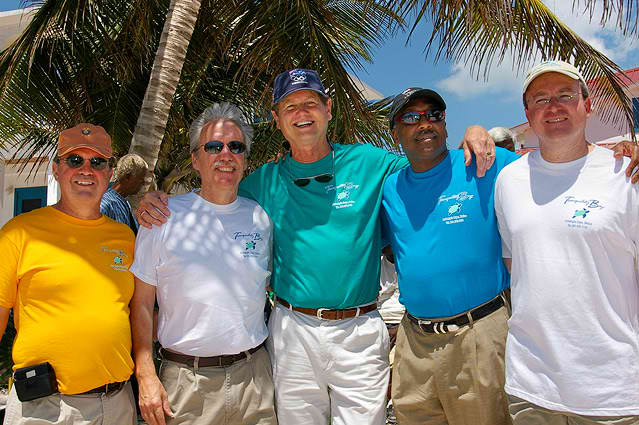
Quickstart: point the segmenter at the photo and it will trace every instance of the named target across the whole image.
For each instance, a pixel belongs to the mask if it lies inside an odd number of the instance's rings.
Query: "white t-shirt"
[[[404,314],[405,308],[399,301],[399,293],[396,270],[394,264],[388,261],[384,255],[381,256],[380,281],[380,290],[377,301],[378,309],[385,323],[390,324],[399,324]]]
[[[141,228],[136,240],[134,264],[129,269],[142,281],[155,286],[159,306],[158,337],[161,347],[177,352],[200,357],[239,353],[259,345],[266,339],[268,332],[264,321],[265,289],[270,273],[270,258],[272,242],[272,223],[264,210],[254,201],[239,196],[232,204],[220,205],[211,203],[194,193],[169,198],[168,208],[172,212],[165,225],[151,229]]]
[[[495,206],[502,238],[504,258],[512,257],[512,312],[506,349],[506,392],[548,409],[597,416],[639,415],[639,282],[637,268],[639,233],[639,190],[624,175],[628,160],[614,160],[612,151],[596,147],[589,155],[569,163],[550,163],[543,160],[539,151],[532,152],[504,168],[498,177],[495,192]]]

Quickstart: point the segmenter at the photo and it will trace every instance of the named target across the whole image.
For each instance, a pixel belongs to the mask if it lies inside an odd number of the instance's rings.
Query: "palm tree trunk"
[[[145,159],[151,170],[155,168],[169,115],[170,110],[177,87],[191,37],[194,30],[202,0],[171,0],[167,16],[156,54],[150,78],[129,150],[130,153],[136,153]]]

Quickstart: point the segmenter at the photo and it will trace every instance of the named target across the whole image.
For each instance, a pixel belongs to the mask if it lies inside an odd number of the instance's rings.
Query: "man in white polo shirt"
[[[140,405],[142,414],[148,425],[159,425],[177,423],[194,425],[235,424],[239,425],[276,424],[271,366],[264,344],[268,332],[264,322],[265,288],[269,277],[272,225],[267,213],[254,201],[237,196],[238,185],[246,168],[246,156],[249,151],[253,130],[237,107],[228,103],[210,105],[191,125],[190,134],[193,167],[201,173],[202,190],[171,198],[168,204],[171,214],[165,226],[141,230],[136,240],[136,257],[132,268],[136,287],[131,308],[136,374],[140,388]],[[156,295],[159,307],[158,334],[163,359],[159,379],[155,372],[151,348],[154,299]]]
[[[541,424],[556,425],[622,425],[639,424],[639,281],[637,267],[639,239],[639,190],[624,173],[629,160],[615,158],[612,152],[587,142],[585,134],[586,124],[591,112],[591,102],[587,85],[577,69],[566,62],[550,61],[541,64],[529,71],[523,87],[523,97],[526,115],[540,142],[540,148],[505,167],[498,176],[495,191],[495,208],[503,244],[503,255],[509,269],[511,262],[512,310],[506,348],[506,385],[510,413],[515,425]]]

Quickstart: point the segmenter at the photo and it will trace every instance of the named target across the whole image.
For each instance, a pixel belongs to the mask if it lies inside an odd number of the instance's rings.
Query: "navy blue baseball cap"
[[[416,88],[408,88],[394,98],[388,117],[391,131],[394,127],[395,117],[407,103],[418,98],[422,98],[433,105],[433,106],[442,110],[446,110],[446,105],[442,97],[436,92],[430,89]]]
[[[273,105],[277,104],[287,96],[292,93],[301,90],[312,90],[327,98],[326,90],[320,79],[319,75],[316,71],[307,69],[293,69],[288,71],[281,73],[275,78],[273,90]]]

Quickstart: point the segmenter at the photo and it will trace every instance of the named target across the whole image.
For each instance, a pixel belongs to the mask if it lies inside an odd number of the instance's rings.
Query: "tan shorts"
[[[504,425],[511,424],[504,387],[505,380],[504,359],[508,314],[505,306],[487,316],[455,331],[442,334],[426,333],[405,316],[401,322],[397,337],[397,347],[392,375],[392,397],[398,422],[403,425]]]
[[[174,414],[174,418],[167,418],[167,425],[185,424],[194,425],[236,425],[276,425],[277,421],[274,408],[274,394],[271,364],[266,348],[261,348],[247,359],[239,361],[228,367],[206,367],[195,369],[179,363],[163,360],[159,376],[168,396],[169,403]]]
[[[4,425],[46,425],[50,424],[61,425],[137,425],[137,416],[130,382],[121,389],[106,396],[99,394],[77,395],[63,395],[58,393],[31,401],[20,402],[15,392],[15,387],[11,389],[8,399]]]
[[[586,416],[563,412],[554,411],[541,407],[515,396],[507,395],[509,406],[511,416],[515,425],[535,425],[539,424],[548,425],[639,425],[639,416],[617,416],[613,417],[599,416]]]

